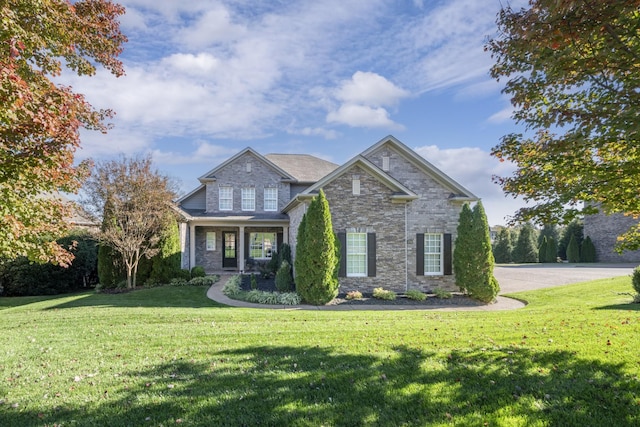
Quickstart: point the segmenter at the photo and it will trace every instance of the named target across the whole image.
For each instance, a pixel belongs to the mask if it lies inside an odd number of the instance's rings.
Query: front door
[[[223,268],[237,268],[237,234],[234,232],[223,232],[223,249],[224,247],[223,256]]]

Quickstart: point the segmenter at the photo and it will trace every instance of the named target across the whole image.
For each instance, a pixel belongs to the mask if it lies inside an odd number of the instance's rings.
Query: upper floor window
[[[242,194],[241,209],[244,211],[255,211],[255,187],[247,187],[242,189]]]
[[[278,188],[264,188],[264,211],[277,211],[278,205]]]
[[[233,188],[229,186],[220,186],[219,189],[219,210],[233,210]]]
[[[442,241],[443,235],[439,233],[424,233],[424,275],[438,275],[443,273]]]

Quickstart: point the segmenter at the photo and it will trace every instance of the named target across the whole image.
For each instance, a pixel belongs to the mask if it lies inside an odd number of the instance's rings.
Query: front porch
[[[182,268],[190,269],[197,265],[204,267],[206,273],[219,273],[242,272],[247,271],[253,262],[268,262],[282,243],[289,243],[289,230],[288,221],[278,220],[264,221],[231,221],[227,218],[224,222],[217,218],[213,219],[192,220],[182,224]]]

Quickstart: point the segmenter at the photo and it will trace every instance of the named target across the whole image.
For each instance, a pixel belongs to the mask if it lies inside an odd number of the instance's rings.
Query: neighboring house
[[[341,166],[307,155],[271,154],[263,156],[250,148],[245,149],[199,178],[201,185],[177,202],[185,220],[182,226],[183,268],[203,265],[207,271],[246,271],[253,261],[267,261],[282,242],[289,243],[295,256],[296,238],[300,222],[312,198],[322,189],[329,203],[334,230],[341,244],[340,286],[342,291],[355,290],[369,291],[379,286],[401,292],[411,288],[430,290],[435,288],[456,289],[452,273],[452,245],[455,240],[459,214],[463,203],[477,201],[477,197],[392,136],[388,136]]]
[[[636,263],[640,262],[640,251],[626,251],[620,254],[615,251],[615,247],[617,243],[617,237],[627,231],[631,227],[637,224],[638,220],[620,213],[610,215],[600,212],[597,214],[585,216],[583,234],[590,237],[596,249],[596,260],[599,262],[631,262]]]

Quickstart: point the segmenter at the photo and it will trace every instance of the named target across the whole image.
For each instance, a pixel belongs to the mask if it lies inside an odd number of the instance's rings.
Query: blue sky
[[[90,157],[98,161],[121,154],[151,153],[159,170],[180,180],[184,194],[198,185],[197,177],[249,145],[261,153],[309,153],[341,164],[390,133],[482,198],[491,225],[502,224],[522,203],[504,196],[499,186],[492,183],[490,176],[510,174],[514,166],[498,162],[488,154],[504,134],[517,130],[510,118],[511,108],[498,83],[489,78],[490,54],[482,49],[487,38],[495,32],[495,20],[501,0],[295,0],[287,1],[223,0],[219,1],[121,0],[128,13],[121,19],[122,29],[129,39],[122,56],[127,76],[116,78],[101,70],[93,78],[63,77],[77,91],[85,94],[95,108],[113,108],[117,114],[111,131],[106,135],[83,131],[79,159]],[[524,5],[524,1],[511,1],[512,6]]]

